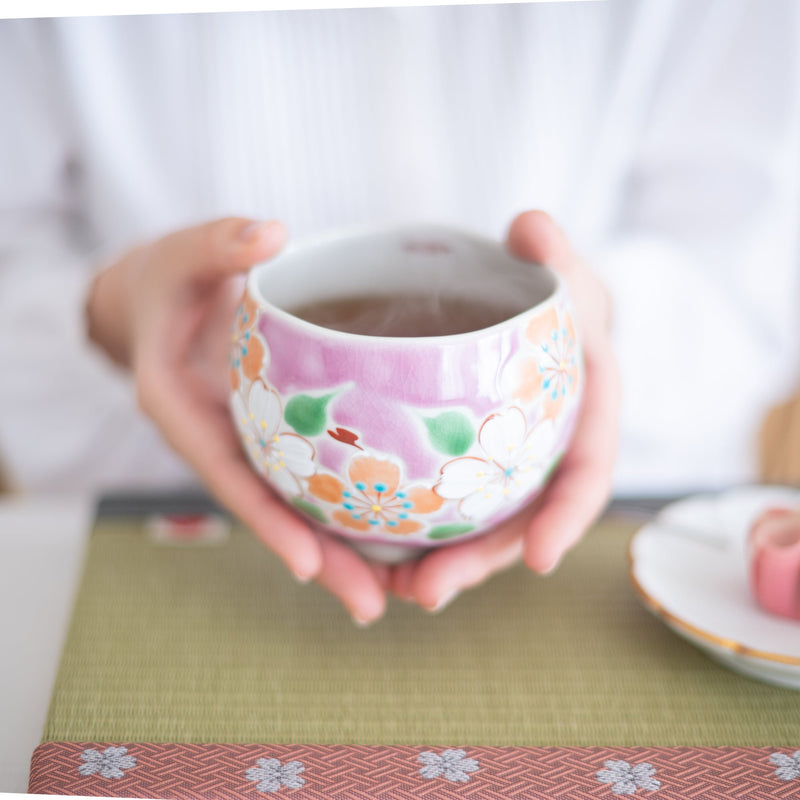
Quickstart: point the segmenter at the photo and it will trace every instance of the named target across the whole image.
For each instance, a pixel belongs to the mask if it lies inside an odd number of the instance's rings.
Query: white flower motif
[[[662,784],[653,777],[657,771],[650,763],[642,763],[632,767],[628,762],[621,760],[609,760],[604,762],[605,769],[597,772],[597,778],[600,783],[612,784],[611,790],[616,795],[627,795],[635,793],[639,788],[651,791],[657,791]]]
[[[505,411],[493,414],[483,422],[478,435],[479,444],[487,458],[468,456],[455,459],[442,466],[441,476],[434,490],[441,498],[461,500],[459,509],[464,518],[481,520],[486,519],[506,502],[515,500],[533,491],[542,484],[554,452],[556,429],[552,420],[546,419],[529,429],[525,415],[519,408],[513,407]]]
[[[250,781],[257,781],[256,789],[261,792],[277,792],[283,787],[294,789],[300,788],[305,784],[305,780],[298,775],[306,769],[300,761],[291,761],[283,764],[276,758],[263,759],[257,759],[258,766],[246,769],[246,778]]]
[[[447,749],[440,755],[430,751],[423,752],[419,755],[417,760],[424,765],[420,770],[420,775],[428,780],[442,777],[451,782],[465,782],[469,780],[469,773],[479,770],[479,762],[475,759],[467,758],[464,750],[457,750]]]
[[[303,489],[299,479],[309,477],[317,471],[314,461],[315,452],[312,444],[304,438],[294,433],[278,433],[283,417],[281,402],[276,392],[268,388],[258,379],[250,386],[246,404],[239,392],[231,393],[231,407],[235,422],[242,436],[251,462],[258,472],[266,477],[282,492],[292,495],[302,494]]]
[[[85,763],[80,766],[78,770],[83,777],[99,773],[102,778],[123,778],[126,770],[136,767],[137,762],[135,757],[127,755],[128,750],[124,747],[108,747],[101,753],[95,749],[86,749],[80,756]]]
[[[790,756],[783,753],[774,753],[770,755],[770,762],[777,767],[774,774],[780,779],[786,781],[793,780],[800,777],[800,749]]]

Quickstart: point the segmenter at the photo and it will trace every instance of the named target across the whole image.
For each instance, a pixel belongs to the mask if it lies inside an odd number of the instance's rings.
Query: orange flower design
[[[335,476],[316,474],[309,479],[308,488],[311,494],[322,500],[340,506],[331,516],[340,524],[355,531],[366,532],[373,530],[401,535],[416,533],[424,524],[412,516],[432,513],[440,508],[445,501],[430,489],[420,486],[401,489],[401,470],[394,462],[360,454],[353,457],[349,464],[348,475],[351,485],[347,486]]]
[[[573,319],[566,309],[554,307],[531,321],[526,331],[526,339],[534,348],[534,357],[525,359],[521,366],[521,378],[514,395],[526,403],[535,400],[537,396],[542,396],[545,419],[557,417],[565,400],[576,392],[578,386],[579,366],[579,355]]]
[[[265,362],[265,353],[268,361],[269,357],[266,345],[256,331],[257,309],[256,303],[250,295],[246,293],[234,320],[232,332],[231,367],[231,386],[234,391],[238,389],[240,384],[240,371],[250,382],[258,377]]]

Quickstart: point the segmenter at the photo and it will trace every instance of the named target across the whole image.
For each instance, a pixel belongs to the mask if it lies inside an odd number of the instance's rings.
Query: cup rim
[[[286,247],[270,259],[251,266],[246,279],[246,292],[255,302],[260,312],[266,311],[281,322],[293,325],[304,331],[330,339],[353,343],[360,342],[418,345],[422,343],[435,344],[453,344],[491,333],[497,333],[504,328],[511,327],[521,318],[557,302],[560,297],[568,296],[566,282],[560,274],[547,265],[536,262],[526,262],[509,253],[502,243],[485,235],[454,226],[420,221],[395,224],[351,226],[329,230],[297,240],[290,240]],[[551,277],[555,284],[552,292],[539,302],[510,317],[490,326],[460,333],[431,336],[390,336],[355,333],[327,327],[310,322],[289,312],[265,298],[258,287],[261,274],[275,265],[298,252],[329,244],[371,235],[376,236],[389,235],[421,229],[434,230],[446,234],[497,248],[513,259],[545,270]]]

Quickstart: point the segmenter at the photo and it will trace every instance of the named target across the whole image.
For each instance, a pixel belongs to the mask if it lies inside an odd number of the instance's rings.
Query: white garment
[[[617,349],[623,376],[622,440],[614,487],[620,492],[671,492],[748,480],[754,476],[755,435],[760,416],[795,383],[800,360],[797,314],[800,295],[797,242],[800,172],[800,6],[792,0],[652,0],[611,2],[5,21],[0,26],[0,456],[16,484],[36,488],[163,486],[188,479],[188,473],[137,412],[129,380],[84,342],[83,299],[93,269],[128,246],[191,223],[230,214],[283,219],[295,238],[336,227],[414,220],[452,224],[502,238],[515,213],[535,206],[551,212],[608,284],[614,300]]]

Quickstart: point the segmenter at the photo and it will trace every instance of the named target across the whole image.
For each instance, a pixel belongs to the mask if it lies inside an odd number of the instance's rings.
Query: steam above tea
[[[500,302],[487,298],[471,298],[422,294],[387,294],[330,299],[306,304],[289,309],[292,314],[313,324],[338,331],[364,335],[395,337],[428,337],[460,334],[487,328],[509,319],[527,309],[523,303]]]

